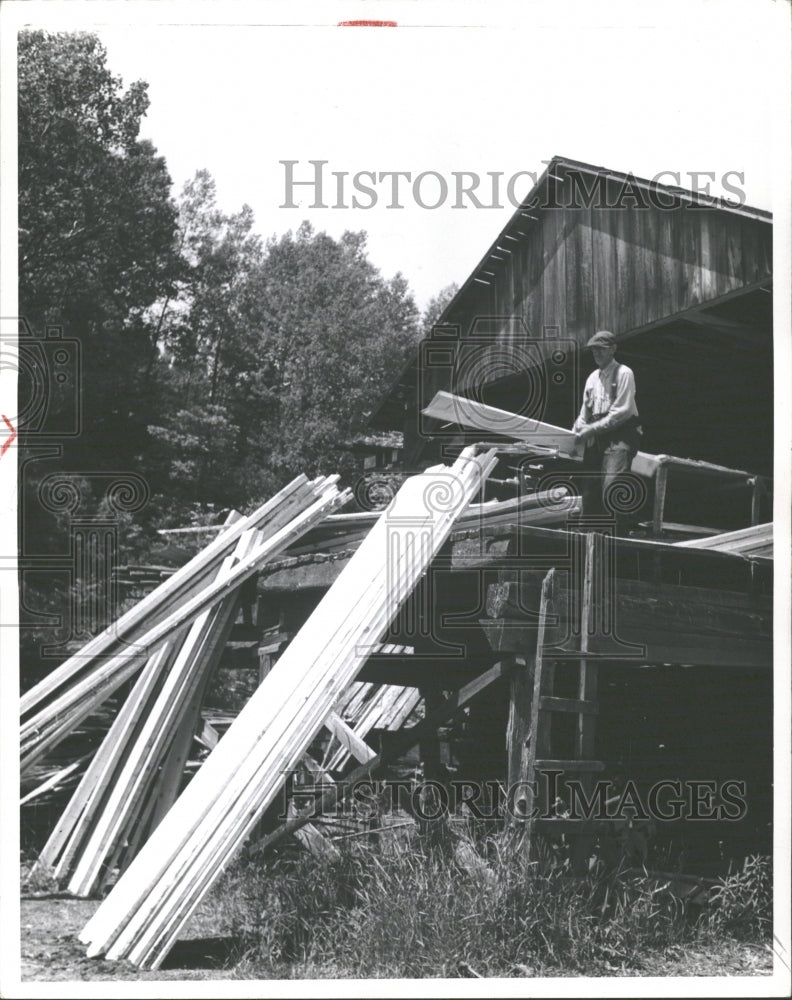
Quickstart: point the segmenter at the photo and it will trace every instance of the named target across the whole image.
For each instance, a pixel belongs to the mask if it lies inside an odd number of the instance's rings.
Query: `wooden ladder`
[[[585,553],[579,603],[573,599],[577,589],[574,577],[570,582],[570,607],[566,609],[560,593],[557,569],[551,569],[542,583],[536,651],[534,662],[530,731],[524,764],[527,788],[527,849],[537,827],[545,831],[572,832],[577,834],[573,862],[579,869],[585,861],[586,847],[592,827],[589,821],[554,818],[555,802],[548,801],[551,772],[559,772],[558,779],[571,774],[578,776],[587,795],[591,794],[595,774],[605,770],[607,764],[594,758],[597,716],[599,712],[598,693],[598,655],[589,651],[589,638],[593,631],[595,602],[605,595],[603,548],[606,540],[598,532],[585,535]],[[554,751],[553,718],[562,714],[576,716],[573,757],[560,757]],[[556,665],[561,662],[574,663],[577,668],[577,697],[556,695]],[[579,649],[558,648],[550,639],[565,621],[571,623],[577,619]]]

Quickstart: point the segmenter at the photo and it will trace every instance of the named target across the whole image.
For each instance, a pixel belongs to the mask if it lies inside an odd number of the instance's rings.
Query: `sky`
[[[662,179],[686,187],[708,184],[713,193],[723,192],[723,176],[741,188],[749,205],[772,208],[773,41],[779,39],[771,0],[609,4],[567,2],[473,3],[421,0],[380,0],[285,4],[272,0],[251,5],[227,3],[140,3],[28,5],[30,23],[95,30],[107,47],[109,68],[128,82],[147,80],[151,104],[141,131],[167,160],[176,194],[197,169],[207,168],[216,180],[220,206],[229,213],[249,203],[262,237],[295,229],[304,219],[337,237],[346,229],[367,230],[370,257],[387,278],[402,271],[422,308],[444,285],[463,282],[514,211],[505,188],[512,177],[514,197],[524,196],[544,162],[557,154],[649,178],[670,170]],[[294,180],[314,179],[312,160],[323,160],[323,208],[311,208],[313,187],[295,187],[289,206],[286,160],[294,161]],[[481,206],[456,195],[457,172],[478,174]],[[375,197],[359,195],[354,208],[353,174],[375,172]],[[396,20],[398,28],[337,27],[339,20]],[[407,170],[412,178],[399,180],[399,207],[392,207],[391,179],[380,174]],[[340,208],[334,172],[345,172]],[[491,173],[501,173],[499,197],[493,198]],[[714,172],[715,178],[691,179],[692,171]]]

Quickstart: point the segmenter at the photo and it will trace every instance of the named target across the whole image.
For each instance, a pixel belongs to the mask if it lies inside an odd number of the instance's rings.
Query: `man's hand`
[[[595,429],[591,425],[586,425],[576,430],[575,436],[577,443],[584,443],[595,437],[596,433]]]

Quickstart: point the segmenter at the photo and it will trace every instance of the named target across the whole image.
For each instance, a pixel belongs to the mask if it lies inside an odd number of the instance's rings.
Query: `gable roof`
[[[471,325],[487,317],[488,333],[504,343],[514,343],[515,325],[534,337],[561,336],[582,345],[595,328],[609,328],[622,338],[681,315],[699,324],[720,322],[718,316],[702,316],[703,307],[721,309],[726,300],[760,289],[771,280],[772,214],[766,211],[556,155],[438,319],[432,336],[463,339],[473,332]],[[415,395],[421,361],[418,351],[389,389],[370,421],[371,427],[401,427],[405,408]]]

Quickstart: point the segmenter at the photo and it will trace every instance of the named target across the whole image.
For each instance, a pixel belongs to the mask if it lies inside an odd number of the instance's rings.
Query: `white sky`
[[[110,67],[128,83],[139,78],[148,81],[151,104],[142,132],[166,158],[177,193],[198,168],[207,168],[216,179],[221,208],[233,212],[248,202],[263,236],[296,228],[304,218],[337,236],[346,228],[367,230],[371,258],[387,277],[402,270],[422,307],[443,285],[465,279],[514,210],[502,194],[500,209],[454,208],[453,171],[501,171],[506,179],[521,170],[541,172],[544,160],[558,154],[650,178],[666,170],[679,172],[682,186],[691,187],[690,171],[715,171],[714,194],[722,190],[719,180],[727,171],[743,172],[747,203],[771,208],[771,124],[775,41],[779,40],[773,0],[606,4],[568,2],[470,3],[424,0],[380,0],[286,4],[274,0],[253,5],[140,3],[26,5],[31,23],[96,29],[108,49]],[[335,202],[333,171],[438,171],[453,190],[444,206],[434,210],[419,207],[406,186],[402,209],[388,209],[390,181],[377,184],[378,204],[374,209],[309,209],[310,190],[300,188],[301,208],[285,208],[285,159],[299,160],[295,178],[313,177],[309,159],[327,160],[325,202]],[[337,21],[364,18],[397,20],[399,28],[337,28]],[[436,196],[436,182],[428,179],[420,192],[429,204]],[[531,185],[524,178],[515,190],[523,196]],[[347,178],[347,205],[354,193]]]

